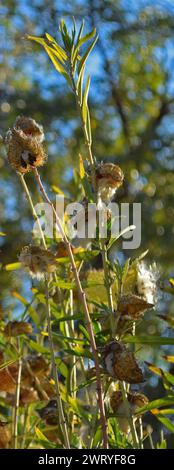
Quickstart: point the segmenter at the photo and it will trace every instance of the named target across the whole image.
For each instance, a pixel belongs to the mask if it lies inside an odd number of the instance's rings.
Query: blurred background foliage
[[[162,282],[166,282],[174,273],[173,243],[174,235],[174,162],[173,158],[174,144],[173,136],[174,126],[174,40],[173,36],[174,22],[174,5],[172,0],[161,1],[145,0],[76,0],[64,2],[60,0],[5,0],[0,8],[1,14],[1,63],[0,67],[1,123],[0,132],[2,136],[13,123],[17,116],[21,114],[33,117],[44,126],[47,147],[49,158],[48,163],[42,170],[43,177],[48,185],[61,187],[67,196],[75,200],[82,197],[76,175],[79,163],[79,152],[85,155],[84,141],[73,97],[64,80],[52,67],[48,58],[42,49],[24,39],[25,33],[40,36],[47,32],[58,39],[58,23],[63,17],[69,25],[73,15],[78,25],[84,17],[87,31],[96,26],[99,38],[88,64],[88,71],[92,76],[90,95],[91,120],[93,135],[93,149],[97,159],[119,163],[125,174],[125,183],[119,194],[119,201],[142,202],[142,242],[139,250],[123,253],[121,259],[128,256],[135,257],[145,250],[149,248],[149,261],[156,261],[160,268]],[[0,238],[1,258],[2,265],[15,261],[22,246],[31,241],[32,220],[17,177],[8,164],[2,145],[0,151],[0,230],[7,235]],[[9,273],[3,270],[1,274],[1,312],[6,315],[14,308],[18,308],[18,301],[10,293],[22,286],[28,300],[30,295],[27,289],[29,282],[15,273]],[[149,334],[159,334],[165,331],[165,336],[172,334],[167,323],[156,319],[149,322],[150,316],[144,319],[143,328]],[[172,318],[174,302],[170,294],[162,293],[158,314]],[[161,383],[153,379],[152,384],[158,386],[158,390],[151,390],[151,398],[159,397],[163,392]],[[155,361],[160,362],[158,350],[148,348],[147,355]],[[27,179],[32,190],[34,200],[38,202],[32,176],[28,174]]]

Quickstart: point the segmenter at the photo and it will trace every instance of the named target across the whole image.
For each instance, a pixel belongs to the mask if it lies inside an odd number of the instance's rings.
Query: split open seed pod
[[[45,274],[49,273],[47,274],[53,273],[56,269],[56,258],[54,254],[47,250],[43,249],[38,246],[34,246],[30,245],[31,246],[25,246],[22,250],[19,257],[19,260],[22,266],[25,271],[29,272],[32,277],[36,277],[40,280],[44,275]]]
[[[110,405],[114,413],[116,414],[117,418],[120,428],[124,433],[128,434],[130,431],[129,420],[127,415],[128,411],[125,403],[124,403],[121,391],[113,391],[111,395],[110,401]],[[129,406],[129,412],[136,423],[137,418],[138,417],[134,416],[136,412],[139,408],[148,404],[148,399],[144,394],[138,393],[127,393],[127,398]]]
[[[32,334],[32,326],[30,323],[22,321],[10,321],[5,327],[4,332],[5,336],[12,337],[14,337],[25,334]]]
[[[46,159],[46,154],[42,144],[44,137],[43,128],[38,124],[32,118],[24,117],[18,117],[14,124],[14,126],[10,129],[8,131],[5,138],[5,143],[7,152],[7,156],[10,164],[16,171],[22,173],[26,173],[30,171],[35,167],[41,166],[45,163]]]
[[[148,303],[146,300],[139,296],[132,294],[126,294],[128,295],[123,295],[119,297],[117,307],[118,311],[120,312],[122,317],[124,317],[124,319],[131,320],[135,321],[141,317],[144,312],[148,309],[152,309],[154,305],[155,304]]]
[[[8,446],[11,440],[11,428],[9,424],[5,422],[1,421],[0,422],[0,447],[1,449],[5,449],[9,447]]]
[[[122,184],[124,179],[124,175],[123,172],[119,166],[112,163],[101,163],[97,165],[96,170],[96,177],[97,189],[98,195],[102,202],[106,203],[110,202],[116,191]]]
[[[140,383],[144,381],[143,373],[141,369],[138,364],[134,354],[125,347],[125,345],[115,340],[108,344],[104,347],[102,353],[103,365],[107,373],[112,377],[118,380],[124,381],[128,383],[133,384]]]

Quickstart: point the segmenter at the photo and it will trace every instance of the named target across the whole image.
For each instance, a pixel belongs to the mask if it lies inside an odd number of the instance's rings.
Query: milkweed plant
[[[143,345],[152,345],[170,344],[170,339],[138,333],[141,322],[147,310],[153,315],[158,300],[159,280],[159,269],[155,263],[148,265],[145,252],[135,259],[128,258],[123,265],[111,254],[111,250],[115,249],[122,232],[113,238],[111,234],[111,213],[108,205],[116,195],[118,201],[117,189],[124,184],[124,175],[120,162],[99,162],[93,152],[91,125],[88,98],[91,78],[85,74],[86,63],[98,39],[95,29],[84,35],[84,22],[77,28],[74,20],[72,31],[68,31],[65,22],[61,21],[59,29],[60,40],[59,44],[49,33],[42,37],[27,36],[26,40],[31,40],[43,47],[56,71],[62,76],[73,95],[84,139],[84,154],[79,156],[78,183],[81,195],[79,200],[85,215],[81,222],[82,229],[89,223],[88,204],[96,204],[97,225],[96,236],[91,238],[84,234],[81,240],[76,237],[71,241],[67,235],[66,224],[57,213],[53,197],[49,195],[50,190],[40,176],[40,167],[47,164],[48,158],[44,145],[44,132],[42,126],[31,117],[19,116],[6,134],[4,140],[8,161],[19,179],[33,218],[38,230],[32,233],[30,245],[21,247],[17,262],[2,268],[8,270],[20,269],[31,281],[32,300],[28,302],[17,292],[16,297],[24,306],[24,314],[8,322],[1,319],[0,374],[0,448],[121,448],[166,447],[166,441],[162,433],[159,437],[157,444],[153,444],[153,429],[146,422],[146,414],[151,413],[167,430],[174,431],[174,425],[169,417],[174,401],[172,389],[174,379],[172,375],[149,363],[139,363],[139,353]],[[47,236],[35,207],[39,200],[45,203],[52,212],[59,238]],[[164,396],[151,401],[143,391],[149,378],[155,374],[162,379],[164,386]],[[100,238],[98,228],[98,213],[106,205],[107,235]],[[33,199],[27,177],[29,171],[38,190],[38,201]],[[165,361],[172,362],[172,356],[165,356]],[[81,215],[80,211],[76,220],[80,223]],[[123,232],[130,230],[129,226]]]

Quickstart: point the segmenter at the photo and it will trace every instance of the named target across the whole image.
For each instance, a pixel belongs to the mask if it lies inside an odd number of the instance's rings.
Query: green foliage
[[[70,95],[71,89],[75,95],[87,142],[91,147],[92,141],[92,131],[95,131],[95,152],[98,159],[118,160],[126,172],[126,184],[119,196],[120,200],[143,201],[143,246],[150,248],[147,261],[151,258],[161,262],[162,277],[172,276],[173,262],[169,245],[172,229],[173,177],[171,160],[173,144],[169,130],[165,126],[165,118],[171,118],[173,98],[167,90],[170,79],[163,62],[157,59],[156,48],[164,52],[166,35],[169,39],[172,31],[172,18],[160,19],[154,9],[150,19],[147,12],[143,21],[143,30],[149,33],[143,36],[141,14],[137,14],[135,24],[127,24],[125,12],[110,2],[102,7],[94,7],[92,11],[97,21],[101,16],[105,24],[112,24],[119,12],[116,29],[108,28],[107,47],[101,33],[96,49],[104,65],[101,75],[95,78],[94,91],[91,95],[92,115],[90,119],[88,100],[90,76],[85,80],[87,61],[98,39],[95,27],[87,34],[83,34],[84,22],[77,28],[75,21],[70,32],[63,20],[60,25],[59,35],[61,43],[40,28],[40,32],[35,32],[38,21],[37,14],[29,28],[27,37],[43,47],[59,75],[51,84],[49,99],[45,98],[41,78],[33,80],[22,66],[24,56],[31,60],[29,43],[19,40],[14,34],[12,24],[7,24],[13,43],[17,66],[15,78],[11,72],[11,50],[7,55],[7,66],[3,64],[6,76],[6,98],[12,105],[11,114],[4,114],[3,131],[9,127],[20,110],[15,103],[24,100],[26,114],[30,114],[44,123],[51,136],[49,147],[54,144],[49,157],[48,167],[42,171],[53,192],[66,194],[68,199],[79,198],[85,194],[92,200],[91,186],[85,174],[85,167],[82,156],[79,167],[78,154],[87,155],[82,142],[82,135]],[[102,431],[99,422],[99,412],[93,402],[95,382],[95,374],[90,378],[93,357],[90,348],[89,336],[70,267],[69,257],[57,258],[57,281],[52,280],[50,286],[53,337],[57,366],[60,378],[60,389],[72,447],[78,446],[95,448],[102,446]],[[16,176],[11,173],[5,162],[2,149],[1,159],[2,181],[6,185],[1,237],[3,250],[2,283],[2,302],[3,318],[1,324],[0,343],[6,357],[0,367],[1,371],[18,362],[21,357],[16,339],[4,337],[4,327],[14,312],[19,320],[27,320],[33,324],[33,336],[20,336],[20,347],[25,358],[31,353],[38,353],[51,362],[45,314],[46,304],[44,286],[32,281],[31,290],[23,284],[19,262],[14,262],[22,246],[31,241],[21,221],[32,221],[26,202],[19,188]],[[163,428],[168,430],[167,441],[173,431],[173,396],[172,389],[174,382],[171,362],[163,358],[163,346],[173,346],[172,329],[172,303],[173,287],[171,282],[161,288],[167,295],[162,316],[146,313],[137,326],[135,336],[125,333],[121,340],[140,355],[148,359],[150,354],[158,365],[165,362],[165,371],[157,365],[149,365],[150,374],[154,374],[158,380],[155,394],[149,383],[143,386],[148,389],[150,401],[140,412],[148,411],[147,420],[156,419]],[[82,286],[86,293],[98,349],[110,340],[110,312],[103,272],[101,268],[100,245],[90,252],[82,250],[73,255],[82,279]],[[49,425],[39,419],[37,403],[19,407],[18,438],[19,446],[29,447],[58,448],[63,446],[63,437],[57,428],[49,430]],[[122,263],[108,264],[115,309],[117,304],[118,294],[130,292],[134,287],[136,280],[136,266],[141,258],[138,253],[129,254],[130,258]],[[119,428],[117,417],[113,416],[108,419],[109,448],[132,448],[132,443]],[[49,76],[50,70],[39,49],[32,48],[33,65],[39,65],[43,77]],[[9,189],[12,194],[17,217],[9,221],[6,212]],[[9,421],[12,409],[1,396],[2,416],[6,416]],[[27,179],[34,201],[38,201],[36,184],[29,175]],[[114,245],[120,256],[119,237],[108,242],[107,251]],[[107,394],[109,378],[103,372],[100,362],[102,380]],[[61,127],[61,120],[64,128],[70,121],[69,137],[64,136]],[[166,448],[168,442],[162,437],[156,448]],[[73,176],[67,179],[66,170],[71,166],[75,171]],[[47,401],[42,394],[38,395],[43,407]],[[50,32],[56,34],[57,25],[51,24]],[[73,372],[76,368],[78,382],[74,384]],[[14,93],[10,102],[9,85],[13,87]],[[86,434],[81,436],[81,427],[86,426]],[[61,294],[61,302],[56,293],[57,287]],[[26,410],[28,414],[27,423],[23,420]],[[148,446],[148,434],[143,444]],[[156,442],[160,437],[154,431]],[[101,322],[106,319],[107,329]],[[161,28],[152,28],[153,23]],[[21,284],[24,290],[19,295]],[[163,319],[168,328],[163,328]],[[109,6],[109,17],[105,10]],[[55,128],[57,133],[55,147]],[[61,77],[65,79],[62,86]]]

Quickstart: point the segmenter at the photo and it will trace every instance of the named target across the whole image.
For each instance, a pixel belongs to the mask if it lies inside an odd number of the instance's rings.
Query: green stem
[[[92,142],[89,138],[85,121],[84,120],[82,110],[82,105],[78,92],[72,71],[72,67],[70,64],[70,76],[72,84],[72,89],[75,96],[76,104],[79,115],[81,120],[83,132],[85,140],[85,142],[88,152],[88,159],[90,164],[91,170],[92,184],[95,196],[97,192],[96,174],[95,169],[95,165],[92,150]]]
[[[102,241],[101,244],[102,261],[103,265],[104,275],[104,280],[105,286],[107,293],[108,303],[110,310],[110,320],[111,332],[111,336],[114,337],[115,333],[115,327],[114,308],[113,303],[112,288],[110,283],[109,272],[108,261],[107,256],[107,252],[106,247],[104,241]]]
[[[53,377],[55,382],[56,394],[58,413],[60,421],[58,424],[58,427],[60,424],[64,438],[64,443],[66,447],[66,448],[70,448],[70,446],[67,428],[64,413],[62,402],[60,394],[60,390],[58,374],[57,369],[55,358],[53,340],[52,336],[51,321],[51,313],[49,297],[49,291],[47,275],[45,275],[45,283],[46,305],[46,313],[48,328],[48,334],[50,350],[52,367]]]
[[[44,188],[39,174],[36,168],[35,173],[36,177],[39,187],[44,199],[51,207],[56,219],[56,222],[60,232],[67,251],[77,288],[80,302],[82,306],[85,315],[86,323],[87,330],[89,334],[91,347],[95,366],[96,374],[96,388],[97,392],[100,415],[101,424],[103,439],[103,447],[108,448],[107,426],[107,422],[106,418],[104,405],[102,385],[100,373],[100,368],[97,348],[91,320],[89,312],[85,293],[83,290],[74,258],[71,247],[71,245],[64,231],[61,220],[59,218],[54,205],[49,198]]]
[[[25,192],[27,200],[29,204],[34,220],[37,222],[41,237],[44,248],[47,249],[45,239],[40,222],[37,214],[34,207],[33,202],[24,177],[23,175],[19,173],[19,177]]]
[[[22,368],[22,359],[20,358],[18,362],[18,371],[16,388],[15,399],[14,419],[14,449],[17,449],[18,447],[18,417],[19,413],[20,395],[21,378]],[[20,347],[20,341],[18,337],[17,339],[17,348],[19,356],[19,357],[21,356]]]
[[[123,401],[125,405],[126,412],[126,416],[128,420],[132,437],[133,445],[135,449],[140,447],[139,446],[138,438],[137,434],[134,421],[131,413],[126,391],[126,387],[124,382],[120,382],[120,386],[121,388]]]

